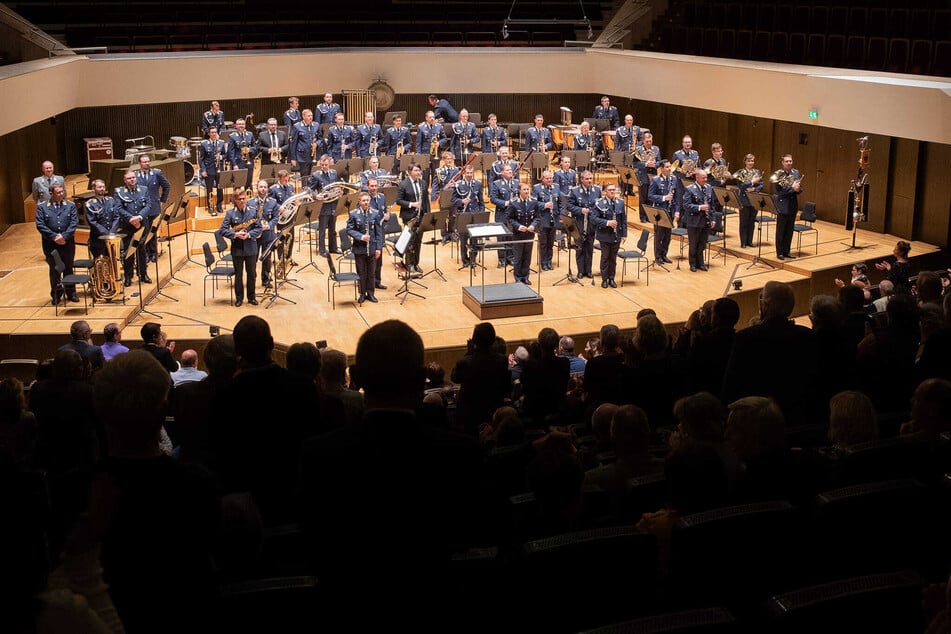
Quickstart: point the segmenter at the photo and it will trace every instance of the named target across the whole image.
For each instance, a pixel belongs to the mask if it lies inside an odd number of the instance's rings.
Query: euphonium
[[[121,293],[120,278],[120,254],[122,237],[116,234],[108,234],[100,237],[105,242],[106,254],[98,256],[95,260],[91,272],[93,291],[96,297],[101,300],[110,300]]]
[[[326,203],[335,201],[341,197],[347,191],[351,192],[360,191],[360,187],[343,181],[336,181],[323,186],[318,193],[323,195],[322,202]]]

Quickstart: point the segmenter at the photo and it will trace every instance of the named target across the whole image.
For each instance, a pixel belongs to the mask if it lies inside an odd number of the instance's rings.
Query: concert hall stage
[[[377,291],[378,303],[355,304],[350,287],[336,288],[336,311],[328,298],[327,261],[315,254],[312,267],[306,232],[296,245],[291,276],[302,289],[286,286],[281,296],[269,309],[265,297],[258,306],[230,306],[228,283],[207,284],[207,306],[202,303],[206,271],[201,251],[203,241],[215,246],[213,231],[222,219],[208,217],[199,209],[187,235],[179,235],[163,246],[157,267],[150,265],[150,276],[162,286],[145,285],[141,308],[137,284],[128,289],[127,302],[96,303],[85,315],[82,303],[60,307],[58,317],[49,301],[48,270],[41,251],[39,234],[32,223],[14,224],[0,238],[0,333],[0,358],[49,356],[68,339],[69,325],[76,319],[88,320],[100,344],[103,326],[114,321],[125,327],[123,341],[134,346],[140,344],[139,329],[146,321],[159,321],[170,338],[200,350],[213,324],[228,332],[243,315],[256,314],[268,320],[278,347],[301,341],[327,340],[329,346],[353,354],[360,334],[369,326],[387,319],[405,320],[421,334],[430,357],[448,362],[462,351],[480,314],[467,305],[477,296],[481,302],[481,285],[470,280],[469,271],[460,265],[457,247],[448,245],[422,249],[420,265],[425,271],[441,266],[446,278],[426,277],[425,299],[411,296],[401,305],[400,287],[390,254],[384,254],[383,282],[389,289]],[[560,250],[554,258],[555,270],[531,277],[532,286],[507,284],[502,270],[491,267],[485,271],[486,299],[495,301],[497,291],[526,290],[526,301],[534,301],[534,312],[505,312],[503,299],[498,312],[487,316],[510,345],[534,339],[541,328],[548,326],[575,337],[579,348],[607,322],[630,330],[640,309],[650,306],[672,331],[706,300],[729,294],[741,305],[741,327],[756,313],[758,292],[769,279],[790,282],[796,291],[798,316],[808,313],[808,299],[815,293],[835,294],[834,277],[847,279],[853,261],[876,262],[889,257],[899,237],[858,230],[858,242],[867,247],[858,251],[848,248],[852,235],[839,225],[818,221],[818,247],[808,234],[796,259],[777,261],[771,240],[762,247],[763,261],[755,261],[756,249],[739,249],[734,222],[729,224],[725,258],[715,246],[709,272],[691,273],[675,239],[668,254],[676,264],[651,271],[650,285],[628,272],[624,286],[602,290],[600,280],[554,284],[566,276],[570,252]],[[937,246],[912,242],[912,271],[940,268],[944,262]],[[628,236],[638,236],[641,226],[633,222]],[[350,262],[338,261],[337,270],[349,270]],[[873,282],[882,274],[870,266]],[[534,250],[533,268],[537,270],[538,249]],[[595,252],[594,269],[597,274],[599,251]],[[85,257],[86,249],[80,245],[77,256]],[[740,291],[733,288],[736,280],[743,282]],[[626,246],[633,247],[635,238],[629,237]]]

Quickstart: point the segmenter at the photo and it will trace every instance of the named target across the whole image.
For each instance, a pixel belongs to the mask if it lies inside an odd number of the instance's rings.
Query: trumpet
[[[270,159],[272,163],[281,163],[281,150],[278,146],[269,148],[269,153]]]
[[[312,161],[317,161],[317,137],[315,133],[311,141],[311,155]]]
[[[222,167],[222,154],[220,146],[216,145],[215,162],[216,169],[220,171]]]
[[[397,143],[396,152],[396,159],[399,160],[402,156],[404,152],[404,143],[402,139]]]

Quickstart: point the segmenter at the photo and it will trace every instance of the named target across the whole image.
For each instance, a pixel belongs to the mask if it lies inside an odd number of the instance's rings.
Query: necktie
[[[51,188],[51,182],[52,182],[51,178],[47,177],[48,190],[49,189]]]
[[[419,185],[418,181],[414,180],[414,189],[416,200],[419,201],[420,199],[420,192]]]
[[[278,147],[277,137],[276,134],[272,133],[271,138],[272,136],[271,142],[272,140],[272,147]]]

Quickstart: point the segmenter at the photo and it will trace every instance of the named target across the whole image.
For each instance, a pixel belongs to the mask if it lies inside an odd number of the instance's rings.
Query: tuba
[[[111,300],[121,293],[121,287],[120,255],[122,236],[118,234],[108,234],[100,237],[105,242],[106,255],[101,255],[95,259],[90,273],[93,292],[98,300]]]

